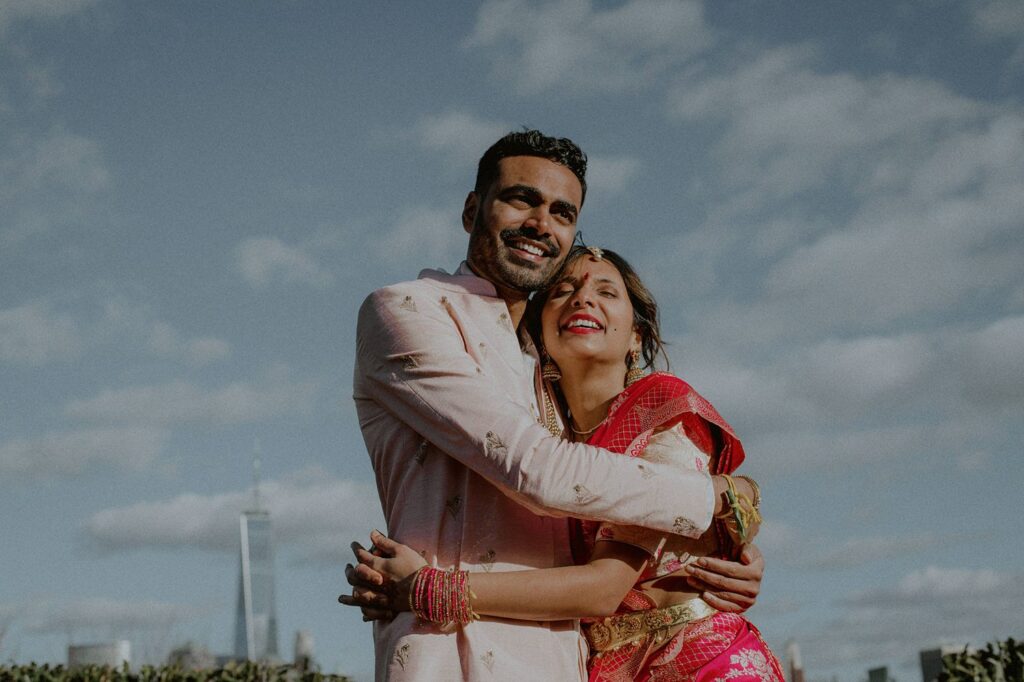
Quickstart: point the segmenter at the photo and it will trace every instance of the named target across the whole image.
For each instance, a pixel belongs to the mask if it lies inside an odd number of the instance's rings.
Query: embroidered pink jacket
[[[572,563],[566,516],[609,521],[698,537],[710,524],[714,493],[706,473],[678,471],[670,465],[646,463],[552,437],[538,422],[535,350],[527,343],[523,351],[505,304],[488,281],[475,277],[464,263],[455,276],[426,269],[418,280],[385,287],[368,296],[359,313],[354,395],[361,428],[372,462],[389,535],[421,551],[431,565],[475,571],[505,571],[566,565]],[[575,621],[537,623],[488,618],[446,631],[403,613],[389,623],[375,625],[377,680],[585,680],[586,648]]]

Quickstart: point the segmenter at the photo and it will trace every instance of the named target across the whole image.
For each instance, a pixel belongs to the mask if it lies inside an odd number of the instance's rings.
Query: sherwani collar
[[[439,269],[424,269],[419,274],[419,279],[431,280],[438,287],[455,292],[479,295],[494,298],[498,298],[497,290],[491,282],[480,277],[473,272],[465,260],[459,266],[453,275]]]

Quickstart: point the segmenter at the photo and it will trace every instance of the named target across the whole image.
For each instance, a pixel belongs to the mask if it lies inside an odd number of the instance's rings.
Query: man
[[[529,131],[505,135],[481,157],[475,187],[466,199],[461,222],[470,236],[467,259],[453,275],[427,270],[416,280],[376,290],[365,302],[359,314],[354,393],[362,431],[372,461],[390,536],[420,550],[431,565],[481,571],[503,571],[571,564],[566,515],[642,526],[696,537],[708,527],[724,483],[646,463],[642,469],[628,458],[556,438],[538,423],[536,353],[525,334],[516,335],[529,295],[555,276],[575,237],[577,218],[585,196],[586,158],[574,143]],[[389,622],[375,622],[377,680],[585,679],[586,649],[575,622],[534,623],[484,618],[460,629],[421,624],[404,612]],[[730,562],[710,563],[721,575],[703,574],[743,600],[757,593],[762,563],[756,553],[748,556],[750,567]],[[349,581],[357,585],[361,578],[349,568]],[[372,593],[362,592],[363,604],[372,604]]]

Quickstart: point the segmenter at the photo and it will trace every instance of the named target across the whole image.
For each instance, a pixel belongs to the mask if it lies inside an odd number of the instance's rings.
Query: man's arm
[[[479,474],[516,500],[552,514],[641,526],[691,537],[699,536],[710,524],[715,503],[714,488],[703,473],[678,471],[672,466],[636,460],[585,445],[569,443],[551,436],[525,409],[502,397],[503,392],[494,379],[486,376],[465,349],[465,341],[441,299],[405,301],[406,291],[386,289],[371,294],[360,310],[357,338],[357,398],[374,400],[414,430],[428,437],[433,445]]]

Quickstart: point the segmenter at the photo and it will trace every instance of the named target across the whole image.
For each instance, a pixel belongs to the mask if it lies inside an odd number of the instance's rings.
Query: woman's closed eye
[[[560,298],[565,297],[571,295],[575,292],[575,288],[568,284],[564,284],[556,287],[551,295],[551,298]]]

